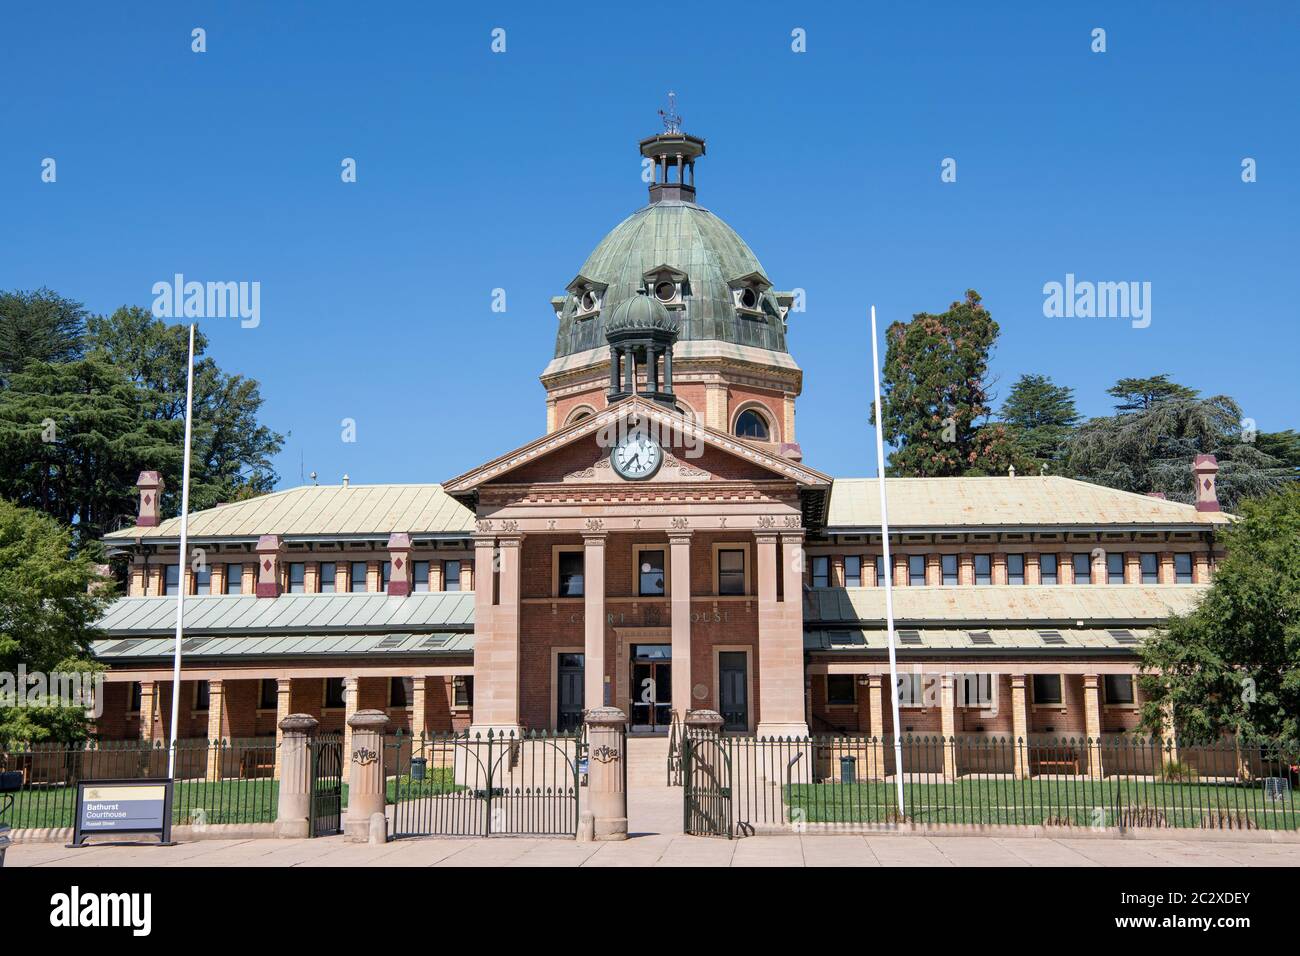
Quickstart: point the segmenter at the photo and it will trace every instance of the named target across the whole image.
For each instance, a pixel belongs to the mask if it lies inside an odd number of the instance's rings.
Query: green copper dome
[[[785,330],[780,305],[755,255],[737,233],[709,210],[688,201],[660,200],[640,209],[616,226],[596,247],[581,268],[560,308],[555,356],[559,358],[606,345],[606,323],[612,321],[621,304],[637,298],[650,299],[665,280],[664,294],[676,284],[680,294],[675,300],[662,297],[652,304],[663,304],[680,329],[679,340],[713,340],[786,352]],[[583,308],[584,288],[600,293],[599,311]],[[745,308],[736,304],[740,295],[745,295]],[[650,296],[639,295],[644,288]]]
[[[636,294],[621,301],[608,315],[604,322],[604,327],[607,332],[624,332],[661,330],[670,332],[679,330],[679,326],[672,314],[654,295]]]

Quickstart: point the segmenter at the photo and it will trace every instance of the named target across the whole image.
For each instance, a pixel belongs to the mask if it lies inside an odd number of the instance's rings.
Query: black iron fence
[[[681,740],[686,831],[729,836],[761,831],[866,829],[884,824],[1050,825],[1092,828],[1152,827],[1300,830],[1300,810],[1294,797],[1300,771],[1300,743],[1234,740],[1181,746],[1171,741],[1124,736],[1094,738],[1038,737],[1033,738],[909,736],[901,740],[903,804],[899,811],[893,737],[838,736],[774,739],[727,735],[705,738],[690,733]]]
[[[73,826],[77,784],[80,780],[166,778],[169,755],[166,741],[123,741],[91,741],[78,745],[32,744],[0,751],[0,770],[20,772],[23,786],[16,792],[13,807],[0,822],[17,829]],[[274,777],[276,752],[275,737],[226,740],[182,740],[177,742],[172,823],[186,825],[275,822],[279,787]]]
[[[393,735],[385,737],[384,762],[391,834],[395,837],[422,836],[575,836],[577,831],[580,776],[587,749],[582,729],[571,732],[533,732],[502,734]]]

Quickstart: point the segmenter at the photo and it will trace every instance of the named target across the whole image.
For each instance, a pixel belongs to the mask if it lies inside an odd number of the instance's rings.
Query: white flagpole
[[[871,330],[875,408],[876,412],[875,433],[883,552],[887,626],[887,635],[891,688],[891,697],[894,733],[895,773],[898,808],[900,823],[904,813],[903,774],[898,677],[895,648],[895,635],[892,596],[893,567],[890,552],[884,458],[883,427],[883,410],[880,385],[880,370],[877,339],[876,311],[874,304],[871,308]]]
[[[192,425],[193,371],[195,325],[191,324],[189,331],[186,410],[185,417],[182,495],[180,518],[180,541],[178,557],[179,565],[173,672],[168,770],[168,778],[174,778],[175,771],[181,680],[182,647],[184,620],[184,601],[186,589],[186,569],[188,561],[188,496],[190,481],[190,464]]]

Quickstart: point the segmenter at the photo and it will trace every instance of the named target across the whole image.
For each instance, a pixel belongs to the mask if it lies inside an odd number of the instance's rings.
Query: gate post
[[[628,839],[626,783],[626,715],[616,707],[597,707],[586,711],[584,717],[588,734],[589,756],[588,807],[579,823],[579,840],[619,841]]]
[[[716,735],[720,734],[725,721],[721,714],[712,710],[689,710],[686,714],[685,721],[688,733],[693,730],[701,730]]]
[[[347,719],[351,732],[351,752],[349,756],[349,775],[348,808],[344,826],[345,842],[369,842],[371,838],[371,817],[376,814],[385,816],[384,734],[389,722],[386,713],[378,710],[360,710]]]
[[[291,714],[279,722],[282,735],[277,816],[273,827],[276,838],[307,838],[310,834],[310,824],[312,780],[312,742],[319,722],[308,714]]]

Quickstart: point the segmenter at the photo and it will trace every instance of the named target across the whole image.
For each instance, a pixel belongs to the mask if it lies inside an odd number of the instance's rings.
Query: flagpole
[[[190,324],[189,332],[182,491],[180,518],[180,538],[178,558],[178,583],[173,671],[168,769],[168,777],[174,779],[175,770],[181,681],[182,645],[184,621],[184,601],[186,589],[186,568],[188,560],[188,496],[190,481],[190,464],[192,427],[193,371],[195,324]]]
[[[884,460],[883,421],[877,336],[876,312],[874,304],[871,308],[871,331],[875,411],[875,434],[883,551],[887,633],[894,735],[895,773],[899,820],[904,816],[903,771],[900,724],[900,711],[898,677],[896,660],[894,619],[892,597],[892,586],[893,569],[891,561]]]

